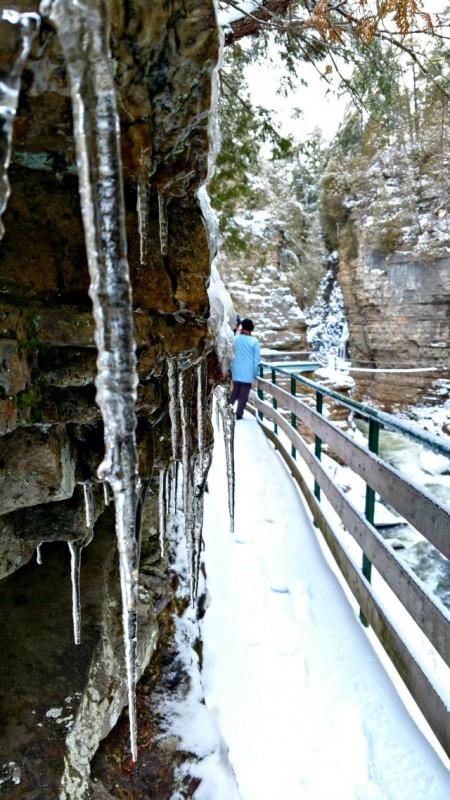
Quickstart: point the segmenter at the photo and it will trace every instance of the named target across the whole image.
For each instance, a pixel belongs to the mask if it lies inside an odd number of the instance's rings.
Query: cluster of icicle
[[[206,390],[206,371],[203,359],[194,368],[185,363],[184,358],[168,358],[169,409],[171,425],[172,463],[170,470],[162,472],[160,479],[160,528],[162,538],[166,527],[164,519],[164,511],[168,485],[173,486],[173,494],[176,502],[178,479],[179,448],[181,444],[182,486],[182,506],[184,514],[189,571],[190,597],[193,604],[198,594],[202,539],[204,496],[207,478],[212,456],[211,448],[205,446]],[[197,421],[197,446],[195,454],[191,436],[191,423],[194,402]],[[196,372],[193,380],[192,370]]]
[[[133,331],[131,288],[126,251],[125,217],[119,135],[120,131],[109,44],[108,3],[104,0],[42,0],[40,10],[55,26],[67,65],[72,101],[80,196],[90,276],[90,296],[92,301],[98,354],[96,388],[104,425],[105,457],[97,472],[109,504],[109,486],[114,498],[122,599],[122,607],[132,758],[137,759],[137,735],[135,689],[137,673],[137,621],[139,554],[139,525],[136,520],[142,489],[138,476],[135,403],[138,382]],[[203,520],[203,501],[212,450],[205,446],[206,378],[204,362],[189,368],[180,358],[168,360],[172,438],[172,463],[170,469],[161,473],[159,494],[161,550],[164,554],[167,519],[172,502],[176,507],[179,460],[183,467],[182,493],[190,567],[190,594],[193,602],[198,592]],[[3,232],[1,220],[10,192],[7,173],[11,155],[12,128],[17,107],[22,69],[39,25],[39,15],[6,10],[0,12],[0,25],[13,26],[18,46],[13,47],[0,83],[0,239]],[[85,533],[76,541],[70,542],[74,640],[80,643],[80,571],[81,551],[92,540],[94,521],[92,483],[84,483]],[[233,416],[223,387],[218,387],[216,397],[226,444],[231,530],[234,526]],[[142,262],[147,258],[149,196],[147,183],[148,165],[144,158],[141,178],[138,185],[138,215]],[[187,379],[190,368],[196,371],[196,408],[198,439],[195,455],[190,436],[193,399]],[[160,224],[161,253],[167,255],[168,235],[166,199],[158,197]],[[42,562],[40,546],[36,549],[38,563]]]
[[[139,176],[137,186],[137,203],[136,207],[138,224],[138,229],[140,244],[140,263],[143,267],[147,265],[148,247],[148,241],[149,237],[148,233],[149,219],[150,196],[149,173],[151,162],[148,154],[145,150],[141,156]],[[162,193],[158,193],[159,230],[161,255],[167,256],[168,252],[168,242],[169,236],[167,210],[167,199]]]
[[[10,187],[7,174],[11,156],[13,125],[17,109],[23,66],[29,54],[33,39],[40,26],[40,19],[37,14],[29,13],[20,14],[13,9],[0,10],[0,23],[2,47],[2,67],[0,75],[0,241],[3,236],[4,230],[1,218],[6,208],[10,192]]]
[[[105,457],[98,471],[99,478],[111,486],[115,505],[116,532],[120,561],[120,573],[132,758],[137,759],[137,741],[135,687],[137,675],[137,626],[139,547],[135,518],[139,491],[135,407],[138,380],[133,333],[131,288],[126,250],[125,218],[119,136],[120,131],[109,41],[108,4],[103,0],[42,0],[40,10],[55,26],[67,66],[72,102],[80,196],[90,276],[90,296],[92,301],[98,354],[96,383],[97,398],[104,424]],[[80,550],[87,542],[83,541],[72,545],[72,568],[75,583]]]

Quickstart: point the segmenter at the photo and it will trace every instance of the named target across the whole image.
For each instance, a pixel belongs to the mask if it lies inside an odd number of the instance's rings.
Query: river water
[[[433,452],[428,448],[396,432],[385,430],[380,432],[379,455],[414,483],[427,491],[442,504],[450,506],[450,460]],[[378,525],[378,530],[397,552],[398,557],[414,571],[417,575],[440,600],[450,610],[450,562],[413,527],[399,518],[399,523],[382,527]]]

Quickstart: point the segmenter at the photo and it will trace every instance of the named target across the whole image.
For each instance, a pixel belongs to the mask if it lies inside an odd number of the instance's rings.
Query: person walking
[[[260,346],[257,338],[251,334],[254,329],[254,323],[249,319],[243,319],[241,322],[241,330],[235,335],[234,342],[234,356],[231,365],[233,387],[230,399],[230,404],[233,405],[237,401],[236,419],[242,419],[244,410],[247,402],[252,382],[257,377],[260,358]]]

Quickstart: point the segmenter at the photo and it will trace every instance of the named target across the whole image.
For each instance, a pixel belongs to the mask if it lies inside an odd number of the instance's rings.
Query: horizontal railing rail
[[[376,455],[378,439],[373,430],[368,449],[361,446],[334,424],[322,416],[322,403],[316,401],[316,411],[296,396],[296,382],[310,384],[318,397],[330,396],[336,399],[336,393],[297,375],[293,381],[291,372],[271,369],[272,381],[259,378],[253,400],[258,417],[266,434],[274,443],[289,466],[334,557],[361,610],[361,618],[364,623],[371,625],[445,750],[450,757],[450,710],[429,676],[390,619],[388,613],[370,585],[372,564],[446,664],[450,668],[450,612],[437,598],[433,597],[414,572],[402,563],[374,526],[373,509],[376,492],[405,518],[435,547],[446,557],[450,559],[450,510]],[[329,470],[320,462],[322,443],[326,443],[335,455],[366,482],[366,505],[364,514],[356,508],[333,479]],[[363,564],[361,573],[343,546],[321,504],[321,491],[325,495],[346,530],[359,545],[363,553]],[[314,453],[297,429],[298,421],[315,436]],[[314,490],[310,488],[297,461],[297,455],[303,460],[314,482]],[[290,378],[290,392],[275,384],[279,372]],[[363,406],[376,431],[380,421],[376,410]],[[291,447],[290,454],[279,433],[287,439]],[[268,422],[272,422],[274,430],[269,429]]]
[[[437,452],[450,458],[450,445],[438,437],[422,430],[415,424],[399,418],[391,414],[373,408],[363,403],[358,402],[301,375],[295,374],[296,382],[315,392],[319,391],[322,395],[330,398],[352,411],[356,412],[360,415],[377,422],[390,429],[398,431]],[[264,375],[264,369],[272,370],[272,369],[290,379],[294,372],[283,367],[274,367],[269,363],[260,363],[260,375]]]
[[[308,406],[298,398],[291,395],[280,387],[272,384],[268,380],[259,379],[258,387],[269,394],[283,407],[294,414],[314,433],[327,443],[335,453],[376,491],[412,525],[421,532],[426,531],[426,537],[450,560],[450,542],[449,515],[447,509],[428,493],[408,480],[392,467],[354,441],[350,436]]]

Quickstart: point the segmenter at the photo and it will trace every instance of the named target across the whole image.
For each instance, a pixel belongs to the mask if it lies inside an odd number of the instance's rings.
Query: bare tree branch
[[[225,32],[225,45],[229,45],[246,36],[253,36],[258,35],[262,24],[266,23],[270,23],[272,27],[277,27],[276,18],[285,15],[288,11],[291,4],[292,0],[264,0],[260,8],[256,9],[250,13],[246,13],[243,9],[243,17],[229,24],[231,28]],[[230,0],[229,4],[240,11],[240,6],[238,1]]]

